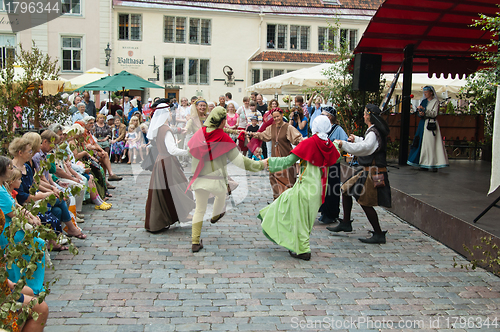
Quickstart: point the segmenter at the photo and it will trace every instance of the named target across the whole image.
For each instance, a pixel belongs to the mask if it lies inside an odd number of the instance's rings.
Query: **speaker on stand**
[[[353,90],[358,91],[366,91],[375,92],[379,91],[381,68],[382,56],[377,54],[359,53],[355,55],[354,63],[353,82]]]

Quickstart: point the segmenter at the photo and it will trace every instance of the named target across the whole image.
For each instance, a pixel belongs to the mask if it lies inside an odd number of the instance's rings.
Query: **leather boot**
[[[372,234],[373,235],[369,238],[359,238],[360,241],[364,243],[377,244],[385,244],[386,242],[386,235],[387,231],[384,231],[380,233],[376,233],[372,231],[370,231]]]
[[[294,258],[305,260],[307,261],[310,260],[311,256],[311,253],[309,253],[297,254],[291,251],[289,251],[290,256],[292,256]]]
[[[336,232],[352,232],[352,219],[351,222],[340,222],[337,226],[331,227],[333,226],[327,227],[326,227],[329,231]]]
[[[199,244],[192,244],[192,252],[198,252],[203,248],[203,244],[201,239]]]

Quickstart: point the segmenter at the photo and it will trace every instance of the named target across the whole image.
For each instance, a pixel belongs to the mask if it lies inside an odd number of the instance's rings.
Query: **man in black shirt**
[[[267,112],[268,108],[268,104],[263,102],[263,98],[262,94],[258,94],[256,98],[257,102],[256,110],[260,112],[262,116]]]
[[[85,111],[87,114],[96,118],[97,112],[94,102],[91,99],[90,101],[90,96],[89,92],[84,92],[83,97],[84,97],[83,99],[86,105],[86,111]]]

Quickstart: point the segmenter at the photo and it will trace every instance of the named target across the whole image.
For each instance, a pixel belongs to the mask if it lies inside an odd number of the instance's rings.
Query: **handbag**
[[[435,118],[430,118],[428,123],[427,124],[427,130],[432,131],[436,131],[437,129],[437,124]],[[431,120],[434,120],[432,123]]]
[[[385,187],[384,174],[375,174],[371,176],[373,182],[374,188],[380,188]]]

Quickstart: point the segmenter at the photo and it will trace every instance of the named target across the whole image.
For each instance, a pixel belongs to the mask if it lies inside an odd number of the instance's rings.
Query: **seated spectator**
[[[86,104],[83,102],[81,102],[77,104],[77,109],[78,111],[72,115],[72,123],[76,123],[75,122],[83,119],[88,116],[90,116],[85,112],[86,108]]]
[[[97,144],[91,133],[92,128],[93,130],[95,120],[93,117],[89,116],[78,122],[76,122],[85,128],[84,139],[85,149],[87,149],[95,152],[95,157],[103,168],[106,175],[106,170],[109,174],[108,179],[110,181],[119,181],[123,178],[116,176],[112,170],[111,165],[108,154]]]
[[[14,199],[7,189],[4,185],[5,181],[11,177],[11,172],[13,168],[13,163],[8,157],[0,156],[0,188],[0,207],[5,217],[5,227],[0,235],[0,248],[4,251],[9,244],[9,241],[5,233],[5,229],[10,225],[15,211],[17,207]],[[37,267],[33,274],[33,279],[26,279],[27,285],[33,290],[36,295],[45,290],[44,289],[45,255],[36,263]],[[17,282],[23,275],[20,269],[17,265],[13,264],[8,271],[10,281]],[[17,140],[17,143],[22,142],[23,150],[17,155],[22,155],[31,158],[30,147],[23,138],[16,138],[13,142]],[[25,209],[23,212],[29,223],[35,227],[41,224],[40,219],[34,216]],[[16,244],[22,242],[26,233],[22,230],[18,230],[14,236],[14,240]],[[36,245],[39,250],[45,251],[45,241],[39,238],[35,238]],[[29,261],[32,257],[22,257]]]
[[[104,202],[100,195],[100,190],[104,195],[105,193],[104,187],[98,188],[94,177],[91,173],[91,168],[85,168],[85,164],[78,161],[70,147],[70,146],[77,146],[77,141],[75,140],[84,135],[84,128],[77,124],[76,124],[71,127],[65,129],[62,134],[67,136],[67,143],[66,149],[67,157],[66,164],[70,172],[75,175],[77,174],[82,179],[87,182],[89,196],[93,204],[97,205],[94,209],[107,210],[111,208],[111,204]],[[101,171],[99,169],[98,175],[102,177]]]
[[[105,121],[105,116],[101,114],[100,114],[98,115],[97,116],[97,121],[95,124],[93,132],[94,132],[95,137],[97,140],[97,144],[109,155],[110,150],[110,146],[111,130],[107,123]]]
[[[114,116],[113,116],[109,114],[108,116],[107,114],[106,121],[107,123],[110,128],[110,129],[114,128]]]
[[[114,127],[112,130],[112,136],[111,143],[110,154],[114,159],[114,163],[118,163],[123,152],[125,144],[126,126],[122,123],[120,117],[114,117]]]
[[[31,313],[23,324],[17,326],[17,331],[34,332],[41,332],[45,327],[49,311],[48,307],[45,301],[40,302],[36,299],[34,306],[31,307],[34,312],[38,314],[36,321]],[[24,286],[21,290],[19,299],[17,299],[17,302],[23,303],[23,306],[27,306],[34,299],[34,291],[28,286]],[[14,292],[16,284],[6,278],[3,282],[0,287],[4,294],[4,296],[7,296]],[[8,315],[12,315],[9,322],[9,318],[3,319],[2,322],[4,325],[11,324],[13,328],[17,323],[18,315],[19,311],[15,312],[10,311]],[[0,208],[0,233],[2,233],[6,226],[6,217]]]
[[[29,165],[32,158],[32,148],[28,140],[24,138],[16,138],[9,144],[9,153],[14,156],[12,163],[14,167],[20,170],[22,174],[22,178],[20,187],[15,189],[18,193],[16,197],[17,201],[22,205],[27,202],[38,201],[46,198],[53,194],[57,197],[59,197],[60,191],[55,187],[45,188],[46,191],[38,190],[35,194],[31,194],[30,190],[34,182],[34,169]],[[54,204],[50,207],[50,211],[60,222],[65,224],[67,228],[67,234],[71,237],[76,237],[80,239],[85,239],[86,235],[81,232],[73,223],[66,203],[58,198]]]

